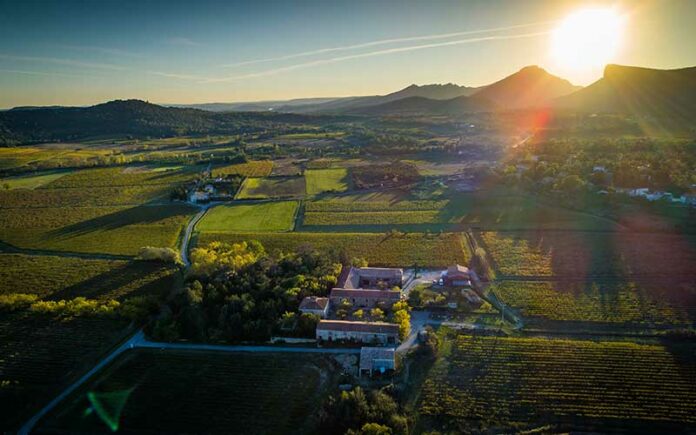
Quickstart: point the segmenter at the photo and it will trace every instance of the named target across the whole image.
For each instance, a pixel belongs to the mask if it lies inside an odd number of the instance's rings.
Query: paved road
[[[201,209],[189,222],[186,228],[180,247],[181,259],[185,267],[190,267],[190,262],[188,256],[189,245],[191,236],[194,229],[197,224],[203,217],[207,213],[208,209],[218,204],[219,203],[209,203],[204,205],[200,205]]]

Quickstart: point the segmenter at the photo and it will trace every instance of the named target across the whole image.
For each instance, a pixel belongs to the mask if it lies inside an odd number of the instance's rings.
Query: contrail
[[[252,73],[220,78],[211,78],[201,83],[206,83],[225,82],[267,76],[308,67],[333,63],[353,59],[371,57],[395,53],[405,52],[440,47],[495,40],[502,40],[528,38],[549,34],[551,31],[546,31],[512,35],[499,35],[466,39],[451,41],[387,49],[357,54],[318,60]]]
[[[27,62],[37,62],[50,63],[54,64],[90,68],[119,71],[125,71],[129,69],[122,66],[111,64],[83,62],[70,59],[65,59],[50,57],[24,56],[19,56],[3,54],[0,53],[0,59],[13,60]]]
[[[517,29],[555,23],[558,21],[545,21],[540,22],[501,27],[458,32],[452,33],[407,37],[386,39],[345,46],[320,49],[281,56],[268,58],[244,61],[222,66],[226,67],[231,67],[286,60],[339,51],[345,51],[404,42],[444,39],[461,36],[483,33]]]

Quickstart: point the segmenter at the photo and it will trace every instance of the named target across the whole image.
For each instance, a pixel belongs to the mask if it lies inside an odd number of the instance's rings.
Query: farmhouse
[[[386,374],[394,371],[396,367],[395,360],[395,348],[373,347],[361,347],[359,371],[360,376],[371,376],[374,374]]]
[[[442,277],[444,285],[450,287],[469,287],[471,286],[469,269],[467,267],[459,265],[449,266],[445,273]]]
[[[394,344],[398,342],[399,338],[399,325],[382,322],[361,322],[334,320],[321,320],[317,326],[316,331],[316,338],[318,342],[328,342],[339,341],[356,342],[378,344]]]
[[[206,202],[209,200],[209,195],[207,192],[195,190],[189,194],[189,201],[193,203]]]
[[[348,289],[385,289],[392,288],[396,286],[401,287],[403,283],[403,270],[396,268],[376,268],[366,267],[358,268],[353,266],[343,270],[339,279],[337,287]]]
[[[329,306],[329,299],[315,296],[310,296],[303,299],[299,307],[300,312],[318,315],[322,318],[326,318],[328,314]]]
[[[363,308],[373,308],[382,305],[386,307],[390,307],[401,299],[401,291],[397,290],[374,290],[356,289],[334,288],[330,294],[330,301],[333,306],[338,306],[344,300],[348,300],[354,307]]]

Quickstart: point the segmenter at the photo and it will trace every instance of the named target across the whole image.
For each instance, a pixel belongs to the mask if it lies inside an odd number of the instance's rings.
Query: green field
[[[271,174],[274,164],[271,160],[263,160],[261,161],[253,161],[214,168],[212,171],[214,177],[228,175],[238,175],[246,177],[265,177]]]
[[[625,326],[662,327],[676,326],[689,327],[696,319],[696,286],[692,284],[668,282],[660,284],[639,284],[629,281],[586,283],[560,282],[537,282],[509,281],[496,283],[490,287],[501,300],[511,307],[519,310],[529,324],[542,320],[611,323],[615,326]]]
[[[0,187],[4,188],[9,185],[9,189],[33,189],[52,182],[68,174],[70,172],[57,170],[55,171],[47,171],[39,173],[4,178],[0,179]]]
[[[305,186],[305,181],[304,177],[281,177],[253,178],[249,177],[244,181],[237,196],[238,199],[260,199],[280,197],[300,196],[304,195],[306,191]]]
[[[306,185],[307,194],[314,195],[326,192],[340,192],[348,190],[350,181],[347,169],[341,168],[334,169],[311,169],[305,171]]]
[[[294,227],[294,221],[298,203],[294,201],[283,201],[244,205],[220,205],[209,210],[196,228],[200,232],[215,232],[222,233],[272,231],[291,231]]]
[[[319,250],[338,255],[344,253],[348,259],[358,257],[366,259],[370,265],[379,266],[407,267],[416,264],[422,267],[444,267],[455,263],[468,264],[470,253],[461,235],[456,233],[430,234],[417,233],[394,235],[371,233],[312,233],[292,232],[290,233],[254,233],[250,234],[212,233],[202,233],[198,236],[197,245],[203,246],[213,241],[220,241],[230,243],[252,240],[259,240],[268,251],[292,251],[303,245],[309,245]]]
[[[683,430],[696,424],[696,368],[693,344],[640,344],[621,342],[550,339],[546,338],[474,337],[460,335],[453,339],[426,377],[419,402],[420,426],[423,430],[440,430],[448,433],[519,432],[542,429],[546,433],[593,431],[609,432],[613,427],[624,431],[666,433]]]
[[[159,206],[117,207],[75,207],[8,209],[0,209],[0,241],[22,248],[61,251],[134,255],[144,246],[175,247],[182,231],[191,216],[196,212],[195,208],[180,204]]]
[[[113,429],[129,433],[140,432],[198,433],[203,426],[206,433],[313,433],[317,431],[318,411],[330,393],[337,390],[337,370],[330,357],[294,354],[227,354],[149,350],[137,350],[128,352],[99,374],[84,388],[80,389],[40,424],[39,431],[69,431],[106,432],[110,428],[94,413],[84,415],[90,404],[87,394],[109,403],[109,410],[122,409],[117,415]]]

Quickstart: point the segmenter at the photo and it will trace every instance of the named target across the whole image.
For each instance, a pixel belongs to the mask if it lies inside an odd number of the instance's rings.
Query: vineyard
[[[247,178],[243,183],[237,196],[238,199],[259,199],[294,196],[300,196],[306,194],[305,181],[304,177],[270,177],[268,178]]]
[[[119,299],[146,294],[158,294],[164,289],[172,287],[174,269],[160,264],[150,262],[89,259],[52,256],[33,256],[17,254],[0,254],[0,295],[14,293],[35,294],[41,298],[64,299],[82,296],[94,299]]]
[[[308,226],[371,225],[395,225],[418,224],[428,224],[439,223],[439,217],[440,213],[437,211],[377,211],[375,212],[305,212],[303,221],[303,225]]]
[[[249,240],[258,240],[270,251],[292,251],[303,245],[309,245],[319,250],[336,254],[345,253],[349,259],[355,257],[365,258],[370,265],[404,267],[416,264],[422,267],[445,267],[454,263],[467,264],[470,257],[469,250],[461,235],[457,233],[429,234],[417,233],[391,235],[372,233],[318,233],[292,232],[290,233],[256,233],[244,234],[216,233],[202,233],[198,236],[197,245],[202,246],[214,241],[220,241],[231,243]]]
[[[122,398],[123,411],[117,421],[122,432],[175,432],[196,433],[204,426],[207,433],[311,433],[316,431],[318,409],[336,387],[336,371],[331,359],[322,356],[289,354],[221,354],[162,352],[155,350],[138,350],[127,353],[104,371],[89,385],[75,394],[43,422],[39,429],[46,431],[69,431],[104,432],[108,427],[93,413],[85,418],[84,411],[91,405],[85,396],[88,391],[100,394],[128,391]]]
[[[696,318],[696,285],[685,283],[654,286],[623,281],[617,282],[599,282],[590,284],[559,282],[527,282],[509,281],[496,283],[489,288],[506,304],[519,310],[527,321],[537,318],[564,321],[575,321],[630,324],[641,324],[645,326],[690,326]]]
[[[215,168],[213,170],[213,176],[216,177],[230,175],[239,175],[245,177],[265,177],[270,175],[273,168],[273,162],[269,160],[263,160],[259,161],[253,161]]]
[[[48,184],[43,187],[47,189],[62,188],[76,188],[99,187],[158,185],[173,185],[190,181],[203,168],[195,167],[189,167],[185,169],[178,167],[173,168],[153,166],[131,166],[127,167],[116,167],[80,170],[71,173]]]
[[[355,201],[354,197],[349,196],[342,199],[337,199],[313,201],[306,202],[306,212],[312,212],[323,213],[354,212],[419,211],[434,211],[442,209],[447,206],[448,200],[431,201],[433,200],[395,200],[389,201],[381,199],[373,200],[369,199],[365,200],[359,195]]]
[[[671,278],[696,277],[696,271],[693,267],[696,262],[696,241],[693,236],[665,234],[651,234],[616,232],[612,233],[556,232],[533,233],[529,232],[505,233],[483,232],[478,236],[492,260],[499,274],[510,276],[538,276],[564,278],[587,278],[596,277],[621,279],[626,278],[636,279],[662,277]]]
[[[63,251],[133,255],[143,246],[175,247],[181,231],[195,211],[193,207],[175,204],[162,206],[143,206],[127,208],[119,207],[75,207],[8,209],[0,208],[0,240],[22,248],[55,250]]]
[[[127,321],[103,317],[77,317],[58,320],[53,317],[23,313],[0,313],[0,386],[0,431],[8,431],[17,426],[49,401],[69,382],[94,365],[101,356],[115,343],[124,337],[127,331]]]
[[[693,344],[652,345],[623,342],[568,340],[536,338],[485,337],[456,336],[448,355],[441,357],[428,374],[423,386],[419,409],[422,426],[448,432],[515,432],[543,427],[550,432],[581,431],[611,431],[611,427],[655,432],[693,429],[696,424],[696,369]]]
[[[0,179],[0,186],[5,187],[9,187],[9,189],[33,189],[42,186],[58,179],[68,174],[68,172],[66,171],[55,170],[57,171],[47,171],[34,174],[14,176]]]
[[[349,185],[348,169],[339,168],[334,169],[320,169],[308,170],[304,173],[306,181],[307,194],[314,195],[325,192],[341,192],[347,190]]]
[[[248,232],[261,231],[291,231],[294,227],[294,219],[298,205],[297,201],[283,201],[281,202],[269,202],[256,204],[228,205],[220,205],[209,210],[202,221],[197,226],[197,230],[201,232]]]

